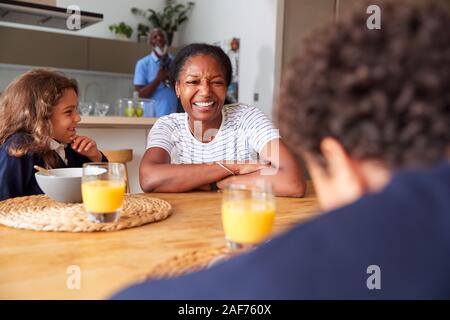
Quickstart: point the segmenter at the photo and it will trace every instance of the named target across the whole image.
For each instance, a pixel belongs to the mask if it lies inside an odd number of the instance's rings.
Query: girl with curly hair
[[[63,73],[42,69],[34,69],[20,76],[10,84],[0,98],[0,200],[21,196],[42,194],[34,176],[34,165],[50,168],[73,167],[80,167],[87,162],[108,161],[98,149],[95,141],[88,137],[76,135],[76,126],[81,119],[77,110],[77,104],[78,86],[76,80],[67,78]]]

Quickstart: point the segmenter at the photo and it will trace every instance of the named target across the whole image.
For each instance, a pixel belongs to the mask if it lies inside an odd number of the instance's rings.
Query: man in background
[[[227,97],[230,103],[234,103],[238,102],[239,96],[238,90],[239,86],[238,87],[239,77],[239,39],[233,38],[230,43],[230,49],[227,53],[230,59],[232,67],[232,77],[231,82],[228,88]]]
[[[135,90],[138,91],[140,98],[149,98],[155,100],[155,108],[154,117],[160,117],[175,112],[177,108],[177,100],[174,89],[167,83],[168,72],[169,66],[173,58],[168,52],[167,39],[166,35],[161,29],[155,28],[150,32],[149,43],[152,48],[152,52],[148,55],[137,62],[134,77],[134,82]]]

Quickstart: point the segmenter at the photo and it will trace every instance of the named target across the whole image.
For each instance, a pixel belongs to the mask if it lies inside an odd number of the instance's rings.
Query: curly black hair
[[[368,4],[362,5],[338,23],[325,26],[310,35],[299,54],[292,62],[283,83],[278,112],[280,128],[289,146],[300,155],[306,152],[312,155],[320,165],[327,167],[319,147],[324,137],[332,137],[339,141],[353,159],[380,159],[390,170],[413,166],[430,165],[448,156],[450,141],[450,20],[448,12],[434,3],[418,6],[396,1],[381,5],[381,30],[369,30],[366,25],[367,14],[366,9]]]
[[[185,63],[191,58],[195,56],[202,55],[208,55],[216,59],[222,67],[224,74],[227,86],[231,83],[232,69],[231,61],[228,56],[220,47],[212,45],[201,43],[193,43],[182,48],[178,53],[172,62],[170,67],[169,76],[170,81],[173,87],[175,87],[175,83],[178,79],[180,73],[184,67]]]

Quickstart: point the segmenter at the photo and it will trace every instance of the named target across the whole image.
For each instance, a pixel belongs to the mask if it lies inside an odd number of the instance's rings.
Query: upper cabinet
[[[7,27],[0,27],[0,41],[1,45],[0,56],[0,63],[26,65],[59,68],[109,72],[129,74],[133,74],[136,62],[149,53],[149,48],[146,44],[116,40],[102,39],[55,33],[40,31]]]
[[[289,63],[294,56],[298,53],[301,48],[303,39],[313,30],[322,25],[335,20],[339,21],[346,14],[353,10],[356,5],[361,5],[361,0],[304,0],[300,1],[296,0],[284,0],[284,18],[283,47],[282,62],[283,66],[282,70],[286,70]],[[431,0],[441,5],[445,8],[450,8],[450,0]],[[425,0],[405,0],[406,3],[424,4]],[[371,4],[380,5],[387,0],[372,0],[367,6]],[[362,13],[369,16],[364,8]]]
[[[0,57],[0,63],[17,64],[58,68],[81,69],[87,70],[88,66],[88,38],[84,37],[75,36],[31,30],[5,27],[0,27],[0,40],[1,44]]]
[[[148,54],[150,50],[148,45],[144,43],[138,43],[105,39],[89,38],[88,65],[89,70],[114,72],[130,74],[134,72],[135,65],[138,60]]]
[[[329,21],[333,21],[335,13],[335,0],[309,0],[305,1],[291,0],[286,0],[284,7],[284,17],[283,56],[282,58],[283,70],[285,70],[290,61],[298,52],[302,43],[302,39],[310,32],[317,27]]]
[[[338,4],[339,15],[341,16],[347,12],[348,12],[357,5],[359,4],[359,0],[336,0]],[[450,1],[448,0],[433,0],[430,2],[434,2],[440,5],[444,8],[446,8],[450,10]],[[421,5],[427,3],[423,0],[403,0],[407,3],[411,3]],[[369,5],[380,5],[386,2],[386,0],[372,0]]]

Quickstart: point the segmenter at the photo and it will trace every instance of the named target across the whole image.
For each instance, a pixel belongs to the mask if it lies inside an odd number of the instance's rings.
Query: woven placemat
[[[125,198],[122,214],[119,220],[114,223],[94,223],[89,221],[86,213],[82,204],[70,204],[58,202],[51,199],[44,195],[29,196],[9,199],[0,203],[0,223],[10,227],[40,231],[81,232],[110,231],[114,231],[134,227],[153,222],[162,220],[168,217],[172,211],[171,205],[166,201],[141,195],[126,195]]]
[[[162,263],[157,265],[149,272],[144,276],[143,280],[173,277],[206,268],[217,262],[225,260],[231,257],[230,249],[224,246],[200,250],[196,250],[180,255],[172,257]]]

